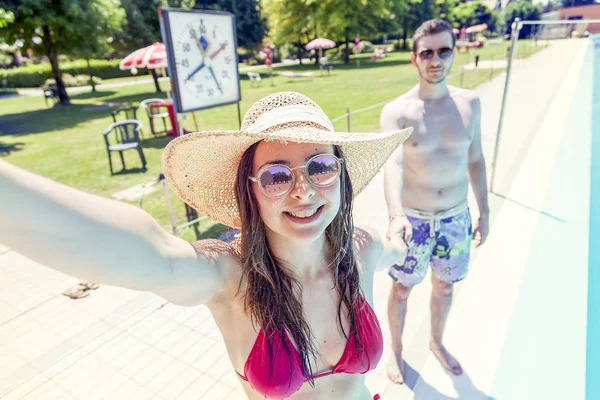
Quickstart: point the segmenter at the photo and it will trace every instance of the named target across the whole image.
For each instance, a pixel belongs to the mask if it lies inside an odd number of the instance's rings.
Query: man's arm
[[[387,235],[388,239],[394,235],[399,233],[404,235],[404,239],[408,241],[412,235],[412,228],[404,213],[402,205],[403,165],[403,145],[400,145],[388,160],[384,168],[384,192],[388,210],[389,223]],[[396,115],[398,107],[397,100],[386,105],[382,111],[380,118],[380,132],[389,132],[403,128],[404,122],[400,115]]]
[[[474,242],[477,247],[485,242],[489,229],[489,213],[488,192],[486,172],[486,167],[481,144],[481,104],[479,98],[475,97],[472,101],[473,113],[473,125],[474,133],[472,142],[469,149],[468,160],[468,172],[469,178],[477,203],[480,217],[474,230]]]

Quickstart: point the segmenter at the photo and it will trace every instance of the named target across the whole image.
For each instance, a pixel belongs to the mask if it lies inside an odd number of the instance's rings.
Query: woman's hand
[[[398,233],[388,239],[389,246],[389,256],[388,256],[391,261],[388,266],[394,264],[399,265],[403,265],[405,261],[407,255],[408,249],[406,242],[402,239],[402,234]]]
[[[398,215],[400,216],[392,217],[388,225],[387,236],[388,240],[396,234],[400,234],[406,243],[411,240],[412,234],[412,226],[409,220],[405,215]]]

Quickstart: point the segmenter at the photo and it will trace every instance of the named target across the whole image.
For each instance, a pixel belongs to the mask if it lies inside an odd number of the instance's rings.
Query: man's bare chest
[[[414,128],[412,135],[405,143],[405,149],[413,153],[448,154],[452,154],[461,155],[467,153],[472,141],[474,130],[471,115],[466,115],[459,113],[440,113],[438,114],[429,112],[417,115],[412,118],[407,118],[406,125]]]

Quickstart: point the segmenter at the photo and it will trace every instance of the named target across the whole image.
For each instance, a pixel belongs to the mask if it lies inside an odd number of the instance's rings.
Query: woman
[[[410,135],[411,130],[382,134],[336,133],[323,111],[306,96],[287,91],[262,98],[247,112],[240,132],[202,132],[178,138],[166,146],[162,167],[172,189],[187,203],[218,222],[241,229],[241,238],[230,244],[215,240],[204,240],[191,244],[164,231],[150,216],[135,207],[71,189],[5,164],[0,164],[0,205],[4,213],[0,223],[0,242],[49,267],[91,281],[152,292],[176,304],[188,306],[207,304],[223,336],[228,353],[249,398],[319,398],[370,399],[362,374],[374,368],[381,357],[383,343],[379,325],[372,308],[373,275],[377,266],[403,261],[406,248],[399,236],[384,244],[373,232],[353,228],[351,212],[352,198],[365,187],[393,151]]]

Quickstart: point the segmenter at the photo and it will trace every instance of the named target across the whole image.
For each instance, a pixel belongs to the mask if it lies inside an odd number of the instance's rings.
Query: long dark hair
[[[311,385],[315,385],[310,359],[315,359],[318,355],[311,329],[304,317],[302,302],[302,287],[298,281],[273,255],[267,240],[265,224],[260,216],[258,205],[248,176],[251,176],[254,156],[258,142],[245,151],[239,166],[236,182],[236,195],[241,223],[241,260],[243,271],[240,289],[243,281],[247,283],[244,298],[245,310],[250,313],[253,324],[259,324],[269,342],[269,351],[271,351],[271,334],[278,333],[282,339],[286,331],[290,333],[296,345],[302,364],[302,372]],[[359,282],[359,275],[353,247],[352,194],[352,186],[344,163],[343,162],[340,177],[341,198],[339,210],[333,221],[325,230],[332,251],[333,261],[329,266],[334,280],[334,286],[340,298],[337,319],[340,331],[348,340],[353,335],[357,347],[363,347],[357,334],[356,306],[362,293]],[[345,308],[350,326],[347,333],[342,324],[342,314]],[[334,154],[343,160],[341,149],[334,145]],[[283,340],[289,357],[291,350],[288,346],[287,341]]]

